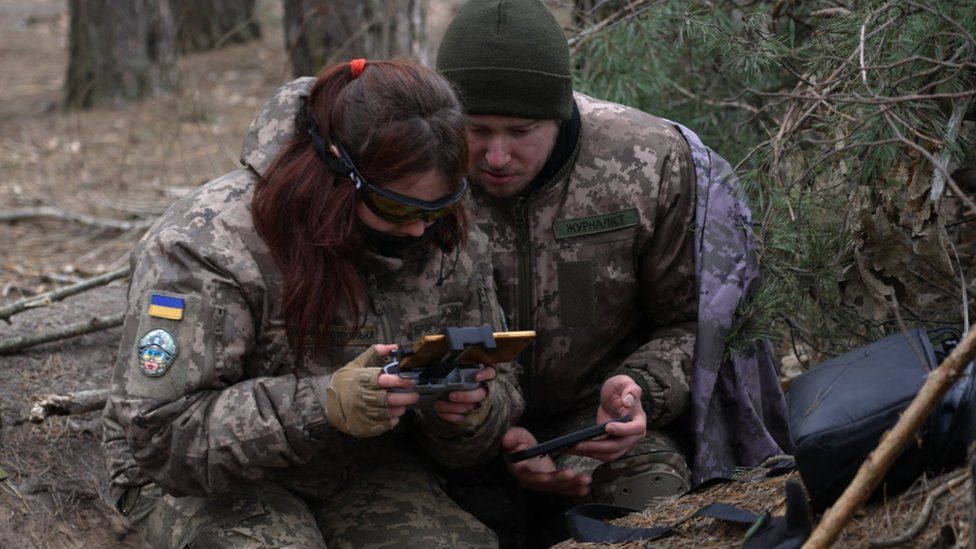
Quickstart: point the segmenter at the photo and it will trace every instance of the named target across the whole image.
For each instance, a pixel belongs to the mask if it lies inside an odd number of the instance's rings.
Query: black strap
[[[745,548],[764,548],[791,549],[800,547],[810,534],[812,518],[802,487],[795,481],[789,481],[786,487],[787,513],[785,517],[772,517],[767,513],[760,515],[733,505],[722,503],[715,503],[707,505],[673,525],[639,528],[614,525],[607,521],[626,516],[637,511],[631,509],[606,504],[592,503],[580,505],[568,511],[564,517],[573,539],[578,542],[616,543],[630,541],[652,541],[672,534],[677,527],[694,517],[706,517],[736,523],[754,525],[746,535]]]
[[[337,175],[353,179],[354,166],[348,158],[348,155],[341,156],[337,156],[331,153],[328,149],[327,143],[322,136],[317,123],[307,110],[307,106],[302,110],[302,115],[307,129],[307,133],[312,141],[313,147],[318,156],[324,161],[331,171]],[[333,136],[333,140],[340,149],[344,151],[341,146]]]
[[[787,483],[785,488],[786,512],[785,516],[768,518],[768,513],[763,524],[758,524],[747,533],[742,549],[800,549],[812,532],[813,517],[803,489],[799,482],[792,480]]]
[[[577,506],[567,512],[565,516],[568,528],[574,540],[580,542],[596,542],[613,543],[643,540],[648,541],[658,539],[672,534],[675,528],[694,517],[706,517],[745,524],[753,524],[759,519],[759,515],[732,505],[721,503],[715,503],[707,505],[672,526],[637,528],[614,525],[606,521],[623,517],[638,511],[627,508],[604,504],[591,503]]]
[[[591,503],[577,506],[566,512],[565,519],[570,533],[573,539],[578,542],[593,542],[616,543],[628,541],[647,540],[653,540],[672,534],[673,527],[661,527],[641,528],[625,527],[611,524],[607,521],[622,517],[631,514],[634,510],[607,504]]]

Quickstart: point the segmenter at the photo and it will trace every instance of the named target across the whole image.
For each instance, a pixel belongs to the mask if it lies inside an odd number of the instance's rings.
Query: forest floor
[[[157,217],[171,202],[206,181],[236,168],[242,137],[261,104],[291,74],[281,34],[280,10],[270,1],[261,5],[262,39],[252,43],[184,57],[179,61],[180,89],[174,93],[123,106],[68,113],[59,108],[67,64],[68,14],[64,0],[0,0],[0,213],[20,212],[44,207],[94,218],[136,223]],[[97,412],[71,417],[54,417],[38,425],[25,420],[32,395],[108,387],[120,330],[116,328],[0,357],[0,547],[144,547],[141,539],[129,532],[115,512],[103,501],[104,467],[97,446],[102,432]],[[26,215],[20,222],[0,221],[0,305],[126,265],[128,252],[143,229],[123,230],[62,219]],[[25,312],[0,325],[0,339],[123,311],[125,280],[52,305]]]
[[[123,106],[68,113],[59,108],[67,59],[68,13],[64,0],[0,0],[0,213],[22,212],[20,221],[0,220],[0,305],[121,267],[143,229],[124,230],[97,223],[102,219],[140,224],[160,214],[172,201],[206,181],[236,168],[241,138],[261,103],[279,84],[290,79],[277,2],[261,2],[262,40],[180,58],[180,89],[171,94]],[[104,500],[104,465],[97,446],[102,432],[97,412],[32,423],[26,420],[32,395],[107,387],[120,330],[116,328],[0,357],[0,547],[145,547]],[[116,281],[108,286],[15,316],[10,324],[0,323],[0,340],[69,323],[123,311],[125,281]],[[703,502],[724,501],[781,514],[784,477],[715,488],[693,498],[664,504],[624,521],[632,525],[670,524]],[[869,540],[893,536],[915,521],[933,487],[944,486],[956,472],[937,479],[924,479],[905,495],[868,508],[858,516],[840,544],[863,547]],[[950,537],[960,540],[967,538],[972,482],[955,480],[946,494],[934,500],[932,519],[908,545],[930,546]],[[740,542],[743,530],[696,518],[681,528],[677,536],[656,543],[663,546],[734,546]],[[37,216],[39,209],[92,217],[96,223]]]

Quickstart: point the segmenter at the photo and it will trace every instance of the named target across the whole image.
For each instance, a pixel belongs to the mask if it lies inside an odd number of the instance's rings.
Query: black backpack
[[[959,332],[952,329],[925,330],[913,329],[883,339],[825,362],[794,379],[787,394],[791,435],[794,441],[796,464],[815,510],[823,511],[837,499],[853,478],[866,457],[877,445],[883,433],[893,427],[901,413],[916,396],[930,371],[937,367],[959,341]],[[907,446],[872,497],[891,495],[908,487],[925,470],[936,474],[964,462],[967,447],[976,433],[976,385],[973,381],[973,366],[970,362],[962,376],[942,399],[924,425],[915,444]]]

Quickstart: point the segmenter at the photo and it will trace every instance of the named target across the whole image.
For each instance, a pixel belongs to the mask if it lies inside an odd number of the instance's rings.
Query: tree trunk
[[[284,0],[284,22],[286,46],[295,76],[316,74],[327,65],[360,57],[375,59],[408,58],[429,66],[431,58],[426,32],[426,24],[428,0]]]
[[[243,43],[260,37],[260,27],[255,17],[256,0],[170,0],[175,20],[178,46],[180,52],[209,51],[232,43]]]
[[[174,89],[176,82],[174,35],[174,26],[168,0],[69,0],[70,21],[69,52],[64,104],[68,108],[87,108],[97,105],[122,103]]]

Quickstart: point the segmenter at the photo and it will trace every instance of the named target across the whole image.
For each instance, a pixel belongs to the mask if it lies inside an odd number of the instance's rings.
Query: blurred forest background
[[[786,376],[903,326],[962,325],[974,311],[969,297],[976,291],[976,203],[976,1],[965,1],[547,0],[566,30],[573,53],[578,90],[682,122],[735,165],[751,201],[764,282],[752,306],[743,312],[736,338],[769,337],[775,342]],[[64,313],[18,331],[15,314],[47,306],[51,292],[99,276],[123,287],[129,249],[170,203],[210,179],[236,168],[241,139],[259,107],[277,86],[295,76],[316,73],[324,64],[356,58],[408,57],[432,66],[440,34],[462,2],[455,0],[0,0],[0,321],[0,354],[0,369],[18,372],[0,383],[0,424],[18,425],[27,394],[51,384],[104,388],[115,348],[68,368],[45,355],[15,354],[32,344],[22,339],[76,324],[100,330],[119,325],[122,307],[118,294],[92,293]],[[34,455],[12,454],[9,428],[0,440],[0,524],[7,516],[34,545],[50,544],[51,529],[15,520],[26,497],[3,478],[43,478],[52,465],[30,465],[30,456],[57,459],[51,444]],[[82,489],[66,500],[48,485],[44,504],[61,512],[95,497]],[[104,516],[105,526],[91,527],[95,543],[107,528],[121,541],[125,530]],[[79,426],[55,422],[63,436],[76,436]],[[51,441],[50,423],[47,432],[31,431],[32,440]],[[63,539],[82,540],[74,520]],[[111,346],[112,330],[95,343]]]

